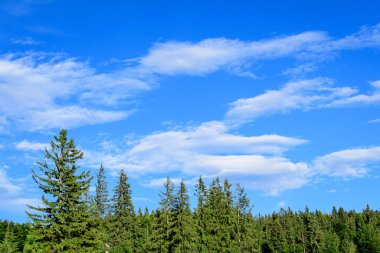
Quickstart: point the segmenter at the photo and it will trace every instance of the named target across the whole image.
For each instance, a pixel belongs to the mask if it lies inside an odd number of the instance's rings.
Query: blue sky
[[[191,188],[199,174],[208,181],[217,176],[244,185],[254,206],[253,213],[269,213],[282,207],[319,209],[328,212],[334,206],[360,210],[367,204],[376,209],[380,207],[379,189],[380,141],[380,4],[373,1],[348,2],[334,1],[264,1],[146,1],[83,1],[37,0],[10,1],[4,0],[0,5],[0,218],[25,221],[25,203],[38,203],[41,193],[31,179],[31,170],[43,157],[43,149],[60,128],[69,129],[69,134],[86,154],[81,168],[89,169],[95,174],[101,162],[106,167],[110,190],[114,185],[118,171],[123,168],[129,175],[136,206],[155,208],[163,179],[169,175],[177,183],[182,177]]]

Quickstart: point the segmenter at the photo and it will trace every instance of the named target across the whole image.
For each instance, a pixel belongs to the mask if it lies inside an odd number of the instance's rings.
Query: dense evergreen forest
[[[94,197],[89,194],[89,189],[92,178],[90,173],[79,169],[78,163],[84,154],[77,149],[73,140],[68,140],[67,131],[63,130],[50,143],[50,149],[45,152],[45,161],[38,163],[39,169],[33,172],[33,178],[43,193],[41,206],[28,206],[27,213],[31,222],[26,224],[17,224],[6,221],[0,221],[0,252],[56,253],[61,252],[160,252],[164,253],[175,252],[340,252],[380,252],[380,212],[367,207],[361,213],[333,208],[331,214],[307,210],[295,212],[289,209],[263,216],[253,215],[252,206],[244,190],[240,185],[232,186],[227,179],[221,181],[216,177],[208,187],[200,176],[195,187],[196,206],[192,211],[187,187],[183,181],[178,185],[174,185],[171,179],[167,178],[160,195],[159,207],[155,210],[135,210],[132,200],[132,194],[127,174],[122,170],[119,175],[117,184],[110,194],[108,190],[104,167],[101,165],[96,177],[96,192]]]

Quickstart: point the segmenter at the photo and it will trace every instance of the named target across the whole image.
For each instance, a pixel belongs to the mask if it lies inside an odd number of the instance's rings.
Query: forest
[[[208,186],[200,175],[194,190],[194,196],[189,196],[188,188],[183,180],[176,186],[168,176],[161,190],[159,205],[156,210],[140,209],[136,210],[133,203],[131,187],[126,174],[122,169],[118,176],[118,182],[112,191],[108,190],[105,168],[101,165],[94,179],[88,171],[81,170],[78,164],[83,157],[83,152],[79,150],[73,140],[68,138],[66,130],[61,130],[58,136],[54,137],[45,153],[45,159],[38,163],[38,169],[32,171],[33,179],[41,190],[41,206],[27,206],[28,223],[20,224],[4,220],[0,221],[0,252],[5,253],[17,252],[40,253],[77,252],[108,252],[112,253],[131,252],[158,252],[162,253],[181,252],[300,252],[345,252],[349,253],[360,252],[380,252],[380,212],[367,206],[362,212],[333,207],[331,213],[323,213],[317,210],[312,212],[306,207],[304,211],[281,210],[268,215],[254,214],[253,206],[243,187],[238,184],[234,186],[226,179],[214,178]],[[96,194],[90,194],[90,184],[93,179],[96,183]],[[194,198],[196,204],[193,209],[190,204],[190,197]]]

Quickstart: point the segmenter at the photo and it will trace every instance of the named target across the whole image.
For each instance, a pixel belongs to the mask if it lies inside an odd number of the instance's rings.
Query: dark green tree
[[[239,252],[254,252],[256,248],[255,249],[255,245],[257,245],[257,240],[256,242],[257,237],[251,212],[250,202],[245,192],[244,188],[237,184],[236,187],[236,214],[237,230],[236,228],[237,235],[236,235]]]
[[[118,184],[114,187],[114,195],[112,200],[111,215],[109,222],[109,227],[110,245],[112,249],[111,252],[134,252],[135,247],[136,223],[134,208],[132,201],[130,185],[128,182],[128,178],[124,171],[122,170],[120,171]]]
[[[8,225],[3,242],[0,245],[0,252],[3,253],[12,253],[21,252],[18,250],[18,246],[16,238],[12,228]]]
[[[97,210],[101,218],[104,219],[105,217],[108,213],[109,202],[108,195],[107,181],[106,180],[105,170],[102,164],[101,164],[100,168],[97,174],[96,192],[95,201]]]
[[[197,239],[195,226],[190,207],[188,192],[185,184],[182,179],[177,193],[174,197],[174,213],[173,236],[173,242],[172,240],[173,248],[173,252],[182,252],[184,253],[198,252],[197,249],[196,239]]]
[[[164,253],[169,252],[173,252],[173,244],[172,244],[174,233],[173,229],[174,223],[174,203],[175,205],[174,196],[174,185],[169,176],[164,184],[164,190],[160,194],[161,199],[159,203],[159,208],[156,213],[154,229],[153,228],[152,245],[151,249],[153,253],[154,252]]]
[[[194,213],[194,217],[197,234],[197,244],[198,252],[207,252],[206,239],[206,231],[205,210],[205,206],[207,199],[207,188],[201,176],[200,176],[197,183],[195,187],[195,194],[197,198],[197,206]]]
[[[88,191],[90,186],[91,178],[89,172],[84,171],[79,172],[78,162],[84,157],[82,151],[78,150],[72,139],[68,140],[66,130],[61,130],[59,136],[54,136],[54,140],[50,142],[50,152],[45,148],[45,157],[47,161],[42,162],[38,162],[40,174],[33,170],[33,179],[44,194],[42,197],[42,206],[28,206],[30,210],[27,213],[33,223],[31,233],[24,251],[30,252],[102,252],[104,244],[98,234],[93,232],[95,228],[92,227],[93,212],[91,210],[88,198]]]

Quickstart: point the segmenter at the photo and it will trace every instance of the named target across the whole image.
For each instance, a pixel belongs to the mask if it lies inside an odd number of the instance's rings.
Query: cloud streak
[[[38,151],[45,150],[49,145],[45,143],[32,142],[25,140],[23,140],[15,145],[16,149],[20,150],[29,151]]]
[[[16,125],[27,125],[29,130],[41,130],[66,127],[71,128],[90,124],[99,124],[124,119],[130,115],[133,109],[122,106],[130,102],[136,92],[150,89],[150,85],[141,80],[133,78],[122,71],[109,73],[98,73],[86,63],[60,55],[54,54],[50,55],[44,54],[30,53],[22,56],[10,55],[4,55],[0,57],[0,119],[0,129],[4,129],[12,122],[19,123]],[[114,110],[115,104],[125,108],[121,110]]]
[[[310,61],[316,60],[320,61],[326,58],[330,58],[332,54],[345,50],[355,50],[363,48],[379,48],[380,44],[380,24],[370,27],[363,27],[359,32],[337,39],[330,37],[326,32],[312,31],[268,39],[255,41],[242,41],[237,39],[219,38],[211,38],[202,40],[198,42],[190,42],[172,41],[161,43],[156,43],[149,51],[147,55],[141,58],[139,68],[147,72],[162,75],[203,75],[222,70],[228,71],[235,74],[241,75],[256,76],[250,70],[250,66],[254,63],[262,61],[273,60],[283,58],[291,58]],[[288,74],[299,74],[299,72],[312,71],[315,67],[310,63],[297,69],[285,71]]]
[[[313,165],[315,172],[319,174],[324,175],[343,178],[362,177],[366,175],[369,171],[371,165],[379,165],[380,159],[380,149],[379,145],[374,147],[356,148],[343,150],[331,153],[324,156],[320,157],[315,160]]]
[[[270,90],[254,97],[238,99],[230,104],[230,108],[226,114],[227,120],[239,122],[251,121],[261,117],[277,114],[283,114],[288,113],[294,110],[301,110],[306,111],[315,109],[344,107],[358,105],[368,105],[380,103],[380,86],[378,81],[370,83],[374,89],[373,93],[367,94],[363,94],[357,89],[350,87],[337,87],[332,85],[332,80],[324,78],[315,78],[317,79],[301,80],[287,83],[281,88],[277,90]]]

